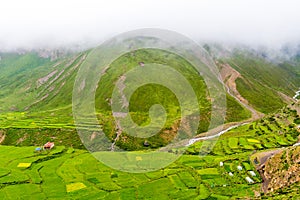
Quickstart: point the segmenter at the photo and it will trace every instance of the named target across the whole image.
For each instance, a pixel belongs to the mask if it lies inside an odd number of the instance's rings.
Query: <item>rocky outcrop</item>
[[[282,188],[287,187],[290,185],[300,181],[300,146],[296,147],[294,147],[288,148],[282,151],[268,159],[265,164],[263,171],[263,176],[265,180],[264,192],[269,193],[267,192],[272,192]]]

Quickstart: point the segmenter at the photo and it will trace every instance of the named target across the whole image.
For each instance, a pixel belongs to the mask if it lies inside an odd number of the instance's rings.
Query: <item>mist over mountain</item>
[[[299,49],[300,37],[300,25],[299,1],[293,0],[282,1],[278,0],[271,0],[261,1],[257,0],[247,1],[230,0],[224,1],[217,0],[207,1],[192,0],[188,2],[181,0],[154,1],[150,3],[143,3],[137,0],[119,1],[121,0],[103,1],[88,0],[84,5],[80,0],[62,2],[58,0],[46,2],[31,0],[25,2],[16,0],[1,2],[0,23],[0,51],[13,51],[19,49],[59,49],[63,48],[81,50],[97,46],[102,42],[114,36],[127,31],[144,28],[158,28],[172,30],[187,36],[196,41],[214,42],[224,44],[243,44],[258,49],[269,49],[279,51],[283,50],[290,55]]]

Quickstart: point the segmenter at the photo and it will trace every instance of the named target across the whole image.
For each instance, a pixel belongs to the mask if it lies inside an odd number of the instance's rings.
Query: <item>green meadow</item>
[[[62,129],[56,135],[54,129],[47,128],[40,129],[40,135],[55,135],[64,141],[61,145],[58,141],[54,149],[36,152],[34,148],[40,146],[50,138],[37,138],[36,132],[37,128],[19,129],[14,128],[2,129],[1,134],[5,130],[6,138],[0,148],[0,195],[0,199],[16,199],[20,198],[39,199],[168,199],[221,199],[254,198],[257,193],[266,198],[272,198],[259,192],[262,181],[259,174],[256,170],[251,155],[255,152],[265,151],[276,148],[289,147],[295,143],[299,134],[295,128],[299,118],[291,108],[286,107],[277,114],[270,115],[258,121],[233,129],[221,136],[214,146],[213,150],[203,157],[198,155],[203,142],[198,142],[188,148],[185,154],[168,166],[156,171],[144,173],[129,173],[115,170],[101,163],[86,150],[77,148],[75,139],[69,144],[67,139],[62,137],[66,130]],[[28,136],[18,144],[13,142],[22,135],[15,136],[18,132]],[[248,183],[245,177],[251,177],[254,183]],[[27,146],[32,144],[33,138],[37,139],[34,146]],[[14,116],[22,118],[23,114],[19,113]],[[251,176],[250,171],[254,171],[257,176]],[[238,166],[242,166],[242,170],[238,170]],[[296,191],[291,187],[288,191]],[[77,134],[74,130],[71,134]]]

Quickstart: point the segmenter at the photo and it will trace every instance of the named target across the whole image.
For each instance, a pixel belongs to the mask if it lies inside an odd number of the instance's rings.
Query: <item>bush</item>
[[[296,117],[293,122],[296,124],[300,124],[300,119],[298,115],[297,119]]]

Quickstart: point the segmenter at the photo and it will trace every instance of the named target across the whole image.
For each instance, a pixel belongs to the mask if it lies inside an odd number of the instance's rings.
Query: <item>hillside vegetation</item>
[[[275,111],[281,108],[289,102],[291,101],[289,97],[293,96],[300,86],[300,74],[298,70],[299,66],[298,63],[291,64],[286,62],[279,64],[275,64],[249,52],[245,51],[236,51],[231,57],[227,58],[221,59],[221,62],[227,63],[241,74],[241,77],[238,77],[236,81],[237,89],[239,92],[254,108],[263,113],[270,113]]]
[[[4,112],[0,118],[0,128],[9,128],[13,139],[6,138],[6,144],[31,145],[35,145],[36,141],[25,138],[31,138],[22,130],[17,130],[27,128],[38,130],[42,135],[47,135],[53,127],[53,141],[65,141],[59,136],[54,136],[57,131],[69,138],[69,141],[64,143],[78,147],[81,143],[77,137],[73,137],[74,131],[67,129],[74,129],[74,122],[72,118],[72,91],[77,72],[82,62],[84,62],[88,52],[84,52],[54,61],[47,59],[42,59],[33,53],[26,55],[3,56],[0,64],[5,72],[5,84],[2,84],[3,92],[7,91],[1,101],[6,102],[1,105]],[[110,98],[116,82],[122,74],[138,66],[139,68],[139,62],[148,63],[154,63],[167,65],[172,67],[185,77],[189,82],[197,96],[201,115],[198,133],[205,132],[209,126],[210,114],[210,103],[208,99],[206,85],[203,79],[198,74],[196,70],[187,61],[180,57],[160,50],[149,49],[136,51],[134,54],[125,54],[113,62],[101,79],[95,96],[97,113],[99,119],[99,123],[103,125],[105,132],[112,141],[115,137],[116,128],[109,103]],[[149,139],[150,148],[155,148],[166,145],[174,136],[174,133],[180,121],[180,108],[176,96],[168,89],[158,85],[152,84],[148,84],[135,91],[129,102],[129,107],[132,118],[138,124],[144,126],[148,124],[150,119],[148,113],[151,106],[155,104],[162,104],[166,110],[168,115],[166,123],[160,133]],[[227,113],[226,122],[241,121],[250,117],[249,111],[238,103],[234,98],[227,96]],[[130,138],[123,142],[117,142],[117,145],[129,150],[144,148],[143,144],[145,140],[131,137],[124,132],[119,139]],[[40,144],[48,141],[50,137],[41,137]],[[24,80],[17,77],[24,75]],[[33,135],[35,130],[30,130]],[[17,131],[19,134],[12,134]],[[15,142],[22,137],[22,140]],[[18,88],[16,92],[14,88]],[[20,71],[19,68],[24,69]]]
[[[0,151],[2,155],[0,159],[0,199],[16,199],[21,195],[25,198],[44,199],[51,198],[62,199],[71,199],[75,198],[86,199],[147,199],[151,198],[168,199],[224,199],[251,198],[282,199],[290,197],[297,199],[299,195],[297,191],[297,184],[288,184],[288,187],[276,189],[274,193],[268,193],[264,194],[261,190],[262,179],[254,161],[255,153],[272,151],[276,148],[289,147],[298,141],[300,132],[296,129],[300,123],[297,111],[290,107],[286,107],[278,113],[267,116],[260,120],[234,129],[221,136],[214,148],[206,157],[200,157],[199,153],[202,142],[193,144],[182,157],[174,163],[158,171],[138,174],[128,173],[111,169],[98,161],[89,153],[85,150],[80,150],[57,145],[52,151],[35,152],[35,146],[24,147],[0,146]],[[275,178],[282,168],[271,168],[277,172],[272,174]],[[280,154],[273,158],[297,158],[288,153],[292,157],[285,157]],[[252,178],[253,183],[247,182],[246,177]],[[285,163],[277,165],[285,167]],[[293,164],[287,161],[291,168]]]
[[[123,172],[109,168],[95,159],[92,154],[85,149],[76,130],[72,114],[72,91],[78,70],[86,59],[90,51],[65,56],[54,61],[40,57],[35,53],[16,54],[12,53],[1,53],[0,68],[0,154],[0,199],[16,199],[20,198],[37,199],[166,199],[299,199],[299,180],[293,175],[299,173],[299,147],[292,146],[300,141],[300,111],[299,102],[291,104],[295,91],[299,90],[300,77],[299,58],[279,64],[272,63],[261,57],[244,51],[238,51],[226,57],[218,58],[217,62],[235,70],[236,77],[226,76],[224,82],[233,81],[224,86],[229,92],[226,97],[227,101],[227,110],[226,123],[231,122],[242,125],[228,131],[219,137],[215,144],[199,141],[188,147],[184,153],[177,161],[157,171],[137,174]],[[141,62],[145,64],[155,63],[168,65],[184,76],[195,91],[201,113],[199,130],[195,135],[206,131],[209,125],[211,108],[210,97],[204,80],[190,63],[178,56],[161,50],[144,49],[123,55],[113,62],[105,72],[96,90],[95,101],[96,116],[106,135],[112,141],[116,139],[117,125],[113,118],[110,99],[117,82],[121,79],[130,86],[123,74],[137,67],[143,69]],[[151,123],[149,110],[154,103],[163,105],[167,113],[166,122],[158,134],[146,139],[149,145],[145,146],[145,139],[131,137],[124,130],[116,142],[117,146],[135,153],[140,153],[167,145],[174,137],[180,121],[180,111],[178,99],[168,88],[155,84],[146,84],[136,90],[129,100],[129,111],[134,121],[143,127]],[[48,141],[56,142],[53,150],[37,151],[35,147],[40,147]],[[253,122],[253,108],[267,115]],[[165,153],[174,155],[182,151],[182,148],[175,148]],[[79,128],[90,128],[89,124],[81,124]],[[139,161],[142,157],[136,156],[134,160]],[[211,151],[203,143],[213,147]],[[206,153],[206,156],[199,156],[199,153]],[[116,164],[123,161],[115,159]],[[128,156],[128,163],[132,162]]]

